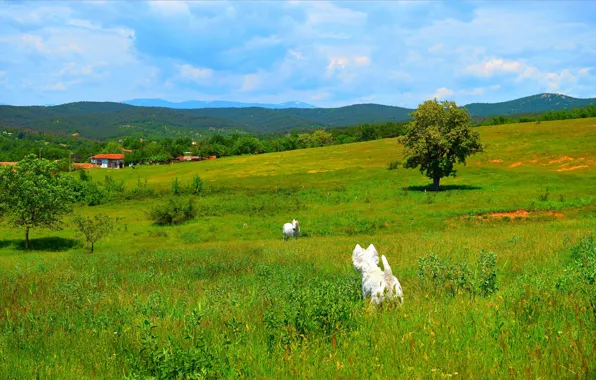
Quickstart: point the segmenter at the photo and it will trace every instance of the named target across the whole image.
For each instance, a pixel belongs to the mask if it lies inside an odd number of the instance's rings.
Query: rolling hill
[[[293,101],[277,104],[247,103],[227,101],[195,101],[171,102],[161,99],[134,99],[132,100],[123,101],[122,103],[136,106],[155,107],[164,107],[176,109],[187,109],[210,108],[241,108],[258,107],[272,109],[301,108],[316,108],[316,106],[298,101]]]
[[[592,104],[596,104],[596,98],[589,98],[585,99],[579,98],[575,98],[560,94],[544,93],[509,101],[497,103],[472,103],[465,106],[473,117],[478,116],[516,115],[523,114],[532,114],[551,111],[584,107]]]
[[[242,130],[241,126],[232,121],[203,116],[194,115],[167,108],[159,108],[137,107],[119,103],[105,102],[75,102],[52,107],[34,106],[28,107],[0,106],[0,126],[11,127],[60,134],[69,134],[78,133],[84,137],[102,139],[131,135],[138,135],[160,137],[184,135],[197,136],[224,131]]]
[[[177,109],[166,107],[149,107],[110,102],[76,102],[55,106],[0,106],[0,126],[28,129],[63,134],[79,133],[83,137],[98,139],[105,139],[131,135],[135,136],[158,137],[197,136],[215,133],[231,133],[235,131],[244,131],[252,133],[269,133],[296,129],[303,130],[321,127],[334,127],[393,121],[408,121],[413,109],[375,104],[359,104],[336,108],[285,108],[275,109],[260,107],[244,107]],[[496,103],[474,103],[464,106],[476,120],[499,115],[512,115],[529,114],[583,107],[596,103],[596,99],[580,99],[558,94],[540,94],[506,102]]]

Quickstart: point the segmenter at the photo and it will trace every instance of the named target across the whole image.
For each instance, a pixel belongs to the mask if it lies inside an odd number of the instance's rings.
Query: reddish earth
[[[494,159],[489,162],[494,163],[501,163],[504,161],[500,159]]]
[[[519,166],[522,165],[522,162],[517,162],[515,163],[514,163],[510,165],[509,164],[509,168],[514,168]]]
[[[557,159],[549,161],[548,164],[544,164],[547,165],[552,165],[550,164],[560,163],[566,161],[573,161],[574,159],[570,157],[566,156],[562,156]]]
[[[555,171],[561,172],[564,171],[570,171],[588,167],[588,165],[580,165],[576,166],[568,167],[563,167]]]
[[[518,211],[504,212],[498,212],[479,215],[476,215],[476,218],[481,219],[486,219],[490,218],[495,219],[499,218],[500,219],[507,217],[511,219],[519,218],[526,219],[531,216],[542,213],[544,216],[544,212],[529,212],[526,210],[516,210]],[[552,211],[548,211],[546,214],[550,216],[554,216],[558,219],[564,219],[564,214],[560,212]]]
[[[495,218],[499,218],[508,217],[513,219],[513,218],[517,217],[526,218],[529,216],[529,212],[525,210],[516,210],[518,211],[508,212],[492,213],[486,214],[484,215]]]

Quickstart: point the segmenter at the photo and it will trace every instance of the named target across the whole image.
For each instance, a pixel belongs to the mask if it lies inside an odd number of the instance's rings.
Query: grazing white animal
[[[384,270],[381,270],[378,266],[379,260],[378,253],[372,243],[367,249],[363,249],[358,243],[353,252],[352,258],[354,267],[362,276],[362,290],[364,298],[371,297],[371,303],[378,304],[382,302],[385,296],[392,298],[399,298],[400,302],[403,302],[403,292],[399,281],[392,273],[392,271],[384,255],[381,257],[383,262]]]
[[[297,238],[300,233],[299,222],[293,218],[292,223],[285,223],[283,226],[282,231],[284,240],[286,240],[291,237]]]

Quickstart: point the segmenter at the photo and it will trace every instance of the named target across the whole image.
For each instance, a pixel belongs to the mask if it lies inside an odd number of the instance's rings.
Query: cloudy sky
[[[19,105],[58,104],[79,100],[120,101],[135,98],[160,98],[172,101],[195,100],[223,100],[278,103],[297,100],[324,107],[331,107],[359,103],[375,103],[411,107],[433,97],[454,100],[460,104],[503,101],[543,92],[556,92],[578,97],[596,97],[596,1],[563,2],[545,1],[440,2],[370,1],[366,2],[282,1],[194,1],[188,2],[166,1],[83,1],[53,2],[39,1],[0,3],[0,103]]]

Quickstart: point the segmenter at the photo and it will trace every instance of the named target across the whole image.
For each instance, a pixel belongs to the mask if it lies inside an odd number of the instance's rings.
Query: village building
[[[91,157],[91,164],[94,164],[101,168],[119,169],[124,167],[124,154],[99,154]]]

